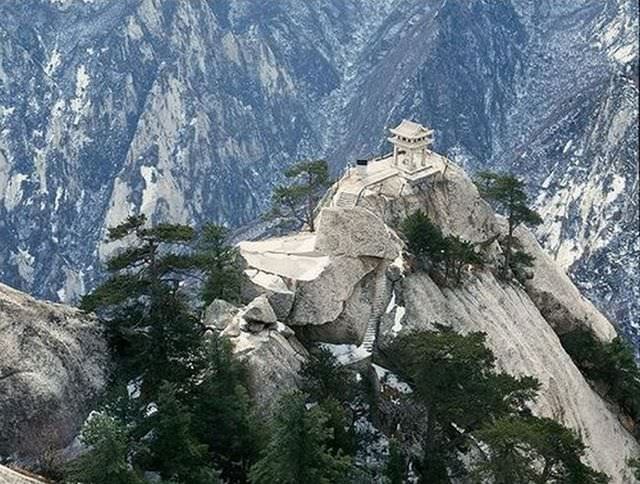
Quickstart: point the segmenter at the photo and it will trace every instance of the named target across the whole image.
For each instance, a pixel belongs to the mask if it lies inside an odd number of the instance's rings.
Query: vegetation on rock
[[[67,481],[72,482],[85,482],[93,484],[138,484],[144,482],[139,474],[129,467],[128,463],[129,437],[125,425],[117,419],[105,414],[95,414],[86,422],[81,435],[81,442],[91,449],[72,462],[67,469]]]
[[[331,448],[330,442],[333,437],[333,431],[329,424],[329,416],[320,405],[311,406],[307,405],[306,396],[299,392],[283,395],[273,422],[270,440],[259,461],[255,464],[250,473],[251,482],[257,484],[270,484],[274,483],[289,484],[330,484],[346,482],[351,466],[351,459],[343,454],[340,450],[336,451]]]
[[[445,326],[437,325],[433,331],[417,332],[400,337],[386,354],[398,374],[414,389],[409,398],[424,409],[424,420],[415,424],[422,452],[413,464],[423,482],[448,482],[452,479],[470,475],[500,483],[574,482],[595,483],[606,482],[606,476],[595,471],[581,461],[585,446],[573,432],[548,419],[534,417],[529,410],[529,405],[536,396],[540,384],[533,377],[515,377],[495,370],[495,356],[485,345],[486,335],[477,332],[462,335]],[[466,453],[473,465],[464,465],[461,458]]]
[[[559,483],[603,484],[609,481],[607,476],[590,468],[581,461],[585,451],[584,444],[575,432],[548,418],[526,417],[505,417],[491,423],[474,434],[489,449],[474,467],[472,474],[482,482],[493,482],[497,484],[526,483]]]
[[[317,204],[331,182],[329,174],[328,163],[324,160],[317,160],[313,161],[300,161],[283,172],[290,183],[277,186],[274,190],[272,198],[272,211],[270,216],[274,218],[292,218],[299,223],[307,225],[310,231],[314,232],[314,212]]]
[[[561,336],[561,343],[576,365],[586,378],[597,384],[598,390],[619,405],[622,411],[634,421],[636,428],[635,432],[636,436],[640,435],[640,371],[635,360],[633,351],[625,341],[618,337],[609,342],[604,342],[598,339],[590,330],[579,328]]]
[[[514,234],[515,229],[522,224],[532,226],[539,225],[542,221],[540,215],[529,207],[530,203],[526,194],[524,181],[510,174],[503,174],[484,171],[477,174],[476,184],[482,196],[496,205],[506,218],[508,226],[507,233],[503,239],[504,247],[504,262],[502,266],[502,273],[505,278],[512,271],[518,278],[523,268],[531,266],[532,262],[531,256],[519,250]]]
[[[469,265],[480,266],[484,263],[484,259],[475,249],[472,243],[454,235],[444,236],[440,228],[431,221],[423,211],[416,211],[405,219],[401,225],[401,230],[407,242],[408,249],[416,257],[419,267],[425,270],[443,275],[445,280],[451,280],[458,285],[461,281],[463,268]]]

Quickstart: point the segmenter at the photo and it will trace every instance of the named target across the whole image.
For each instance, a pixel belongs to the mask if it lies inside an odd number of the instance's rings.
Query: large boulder
[[[0,283],[0,456],[12,455],[25,460],[38,457],[46,448],[60,449],[67,445],[76,434],[95,400],[105,385],[109,363],[107,345],[99,324],[95,319],[76,309],[57,304],[42,302]]]
[[[351,296],[356,287],[366,275],[373,271],[380,264],[380,259],[363,257],[357,258],[345,256],[331,257],[331,263],[314,279],[307,281],[298,281],[295,303],[288,321],[293,325],[320,325],[335,321],[343,311],[346,302]]]
[[[266,296],[262,295],[257,297],[247,305],[242,312],[242,316],[247,322],[269,324],[273,324],[277,322],[277,317]]]
[[[220,331],[225,329],[229,325],[240,310],[232,304],[224,300],[216,299],[206,308],[203,320],[203,323],[206,327],[213,328]]]
[[[365,208],[323,208],[321,215],[314,248],[321,253],[334,256],[344,255],[352,257],[368,256],[394,260],[398,255],[399,251],[397,242],[381,218]]]

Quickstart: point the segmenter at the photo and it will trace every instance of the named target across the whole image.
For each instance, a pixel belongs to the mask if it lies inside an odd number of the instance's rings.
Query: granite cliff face
[[[299,158],[326,156],[337,169],[352,159],[385,151],[381,141],[384,128],[407,116],[434,126],[438,149],[472,170],[483,167],[511,170],[527,179],[546,222],[536,236],[590,298],[637,343],[639,286],[627,282],[638,278],[638,144],[635,126],[638,116],[638,11],[634,0],[486,1],[419,0],[401,1],[356,0],[253,2],[246,0],[199,2],[162,0],[27,0],[0,4],[0,279],[39,296],[71,302],[94,285],[105,227],[121,220],[127,213],[143,211],[155,219],[197,222],[213,220],[237,226],[252,220],[267,206],[270,192],[285,165]]]
[[[109,365],[109,359],[105,340],[97,321],[74,308],[43,302],[0,284],[0,457],[27,461],[42,456],[46,450],[64,448],[73,439],[106,383]]]
[[[240,243],[240,252],[247,264],[245,285],[251,288],[251,297],[261,293],[287,316],[279,318],[305,340],[321,342],[345,364],[370,361],[384,365],[384,352],[394,338],[409,331],[430,328],[436,323],[449,324],[461,332],[485,331],[499,368],[515,375],[533,375],[543,386],[533,410],[536,414],[556,419],[579,432],[588,447],[587,458],[593,466],[609,474],[615,483],[632,482],[625,460],[636,454],[640,448],[611,405],[590,386],[562,347],[558,335],[577,327],[589,327],[600,339],[609,340],[617,335],[613,325],[581,294],[568,277],[546,253],[527,229],[519,229],[517,236],[526,250],[536,258],[532,277],[524,284],[498,280],[490,269],[467,268],[460,286],[439,287],[426,273],[411,269],[401,242],[394,229],[403,218],[418,209],[424,210],[443,231],[483,245],[486,258],[495,260],[502,250],[495,236],[504,230],[504,222],[479,195],[475,187],[464,171],[450,162],[444,177],[445,158],[430,154],[431,167],[412,180],[402,175],[387,158],[370,164],[368,175],[362,178],[354,169],[337,183],[318,215],[316,233],[303,232],[285,237]],[[355,188],[360,195],[354,200],[344,194]],[[292,295],[282,307],[284,293]]]

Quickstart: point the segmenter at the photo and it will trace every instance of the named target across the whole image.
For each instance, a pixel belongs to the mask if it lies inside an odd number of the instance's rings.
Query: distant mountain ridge
[[[546,221],[537,236],[588,296],[640,346],[638,321],[640,293],[638,258],[638,103],[638,5],[631,1],[570,0],[530,2],[515,0],[507,2],[332,0],[325,2],[287,1],[262,4],[245,0],[202,2],[131,0],[30,0],[0,4],[0,165],[0,279],[42,297],[71,301],[93,285],[105,228],[132,211],[144,211],[153,218],[200,222],[212,220],[238,226],[250,221],[268,206],[270,189],[279,181],[282,168],[298,158],[326,156],[336,168],[350,160],[384,151],[384,128],[407,116],[435,127],[437,148],[470,170],[485,168],[511,170],[527,179]]]

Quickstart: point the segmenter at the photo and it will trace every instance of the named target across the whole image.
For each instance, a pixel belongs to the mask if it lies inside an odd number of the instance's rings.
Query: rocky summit
[[[324,2],[223,0],[196,2],[168,0],[25,0],[0,3],[0,278],[15,287],[48,299],[72,302],[101,280],[98,263],[106,228],[132,213],[145,213],[155,221],[223,222],[236,227],[251,222],[267,207],[272,187],[281,180],[282,169],[297,159],[325,156],[339,172],[347,162],[383,153],[382,132],[405,117],[426,121],[436,130],[438,150],[472,171],[482,168],[509,170],[525,178],[545,221],[535,235],[586,295],[638,345],[639,293],[638,240],[638,17],[636,0],[562,0],[479,2],[428,0],[329,0]]]
[[[580,291],[526,227],[518,227],[515,233],[519,246],[535,259],[522,279],[499,277],[496,268],[503,255],[507,222],[483,199],[466,172],[458,164],[419,143],[399,151],[405,131],[399,128],[393,152],[350,168],[330,187],[315,211],[314,232],[306,228],[285,236],[238,243],[241,272],[240,300],[234,304],[217,299],[203,309],[200,323],[203,341],[228,341],[234,359],[243,363],[248,390],[260,419],[267,421],[278,412],[280,397],[303,387],[305,367],[317,345],[333,354],[337,365],[371,381],[370,391],[380,399],[376,417],[359,417],[358,425],[381,442],[365,450],[373,456],[357,458],[362,465],[380,469],[382,456],[390,444],[384,428],[385,416],[393,414],[401,396],[413,390],[390,369],[389,354],[396,339],[445,324],[461,334],[482,332],[500,370],[515,376],[532,376],[540,383],[539,396],[528,408],[535,416],[550,418],[575,431],[586,445],[585,461],[596,470],[607,473],[615,484],[634,482],[628,462],[640,453],[636,425],[603,389],[586,378],[561,343],[560,336],[586,329],[600,342],[610,342],[618,335],[615,327]],[[73,308],[37,300],[6,286],[0,286],[0,456],[41,470],[47,451],[63,458],[77,446],[85,457],[92,450],[77,440],[80,424],[99,418],[104,409],[87,418],[104,392],[110,368],[115,362],[107,350],[103,328],[94,316]],[[418,266],[398,227],[414,212],[422,211],[443,233],[471,242],[487,261],[484,265],[464,264],[460,283],[448,284]],[[142,401],[141,378],[125,383],[130,406]],[[32,482],[30,478],[0,465],[0,482]],[[165,412],[155,401],[141,407],[146,422]],[[427,140],[426,131],[417,130],[408,125],[416,139]],[[155,479],[156,471],[145,473],[145,478]],[[153,442],[152,432],[142,440]]]
[[[65,482],[175,482],[191,484],[222,482],[456,482],[459,476],[481,482],[574,482],[628,484],[640,480],[640,335],[639,64],[637,0],[278,0],[24,0],[0,2],[0,483],[37,482],[22,467]]]
[[[626,460],[636,455],[640,448],[625,420],[586,380],[560,344],[559,336],[577,328],[588,328],[600,339],[607,342],[617,335],[614,326],[582,295],[570,279],[536,241],[529,229],[518,229],[517,237],[536,262],[525,284],[501,280],[489,269],[468,268],[461,286],[441,286],[427,274],[413,268],[397,231],[399,221],[420,208],[446,233],[459,236],[482,246],[488,257],[498,257],[502,250],[497,236],[505,231],[505,223],[479,195],[475,185],[458,165],[432,152],[427,159],[428,166],[409,176],[394,165],[392,155],[369,163],[365,172],[352,168],[333,187],[317,213],[316,232],[299,232],[283,237],[239,244],[244,263],[246,307],[231,318],[214,302],[213,323],[225,321],[223,333],[229,335],[237,353],[247,361],[260,401],[267,405],[286,389],[296,386],[296,375],[306,354],[298,338],[323,344],[345,365],[373,365],[377,374],[384,374],[385,352],[394,338],[444,322],[462,332],[485,331],[500,368],[512,374],[535,376],[541,384],[540,396],[533,408],[535,414],[556,419],[584,436],[590,465],[609,474],[616,483],[631,482]],[[245,317],[262,307],[266,319],[258,324]],[[279,320],[273,323],[271,305]]]

